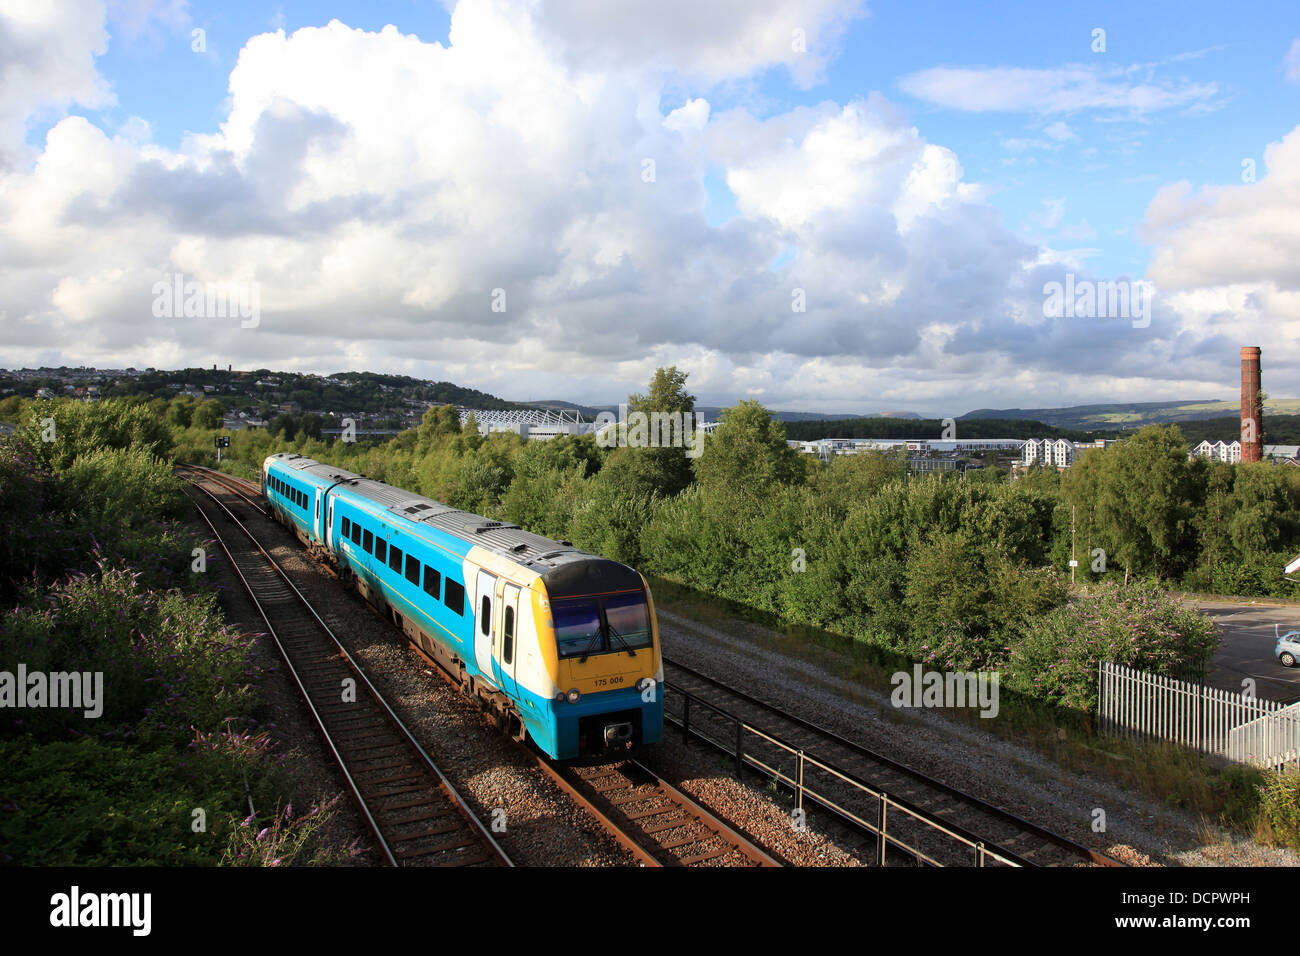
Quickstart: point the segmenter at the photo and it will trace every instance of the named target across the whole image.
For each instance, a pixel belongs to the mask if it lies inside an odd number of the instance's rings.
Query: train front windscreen
[[[583,658],[608,653],[634,653],[638,650],[651,647],[654,638],[644,591],[639,591],[571,598],[553,601],[552,608],[559,658]]]

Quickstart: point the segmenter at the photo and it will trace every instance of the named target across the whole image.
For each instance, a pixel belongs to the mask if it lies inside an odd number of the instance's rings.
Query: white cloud
[[[1064,120],[1051,123],[1044,128],[1044,133],[1054,140],[1058,142],[1074,141],[1080,139],[1077,135]]]
[[[851,21],[866,15],[862,0],[659,0],[654,3],[612,3],[601,0],[544,0],[536,6],[534,16],[549,45],[562,48],[570,65],[582,64],[587,69],[674,72],[711,82],[746,76],[776,65],[787,68],[797,84],[807,87],[821,81],[826,65],[839,54],[841,36]]]
[[[42,2],[9,4],[0,9],[0,168],[18,164],[27,153],[24,143],[29,123],[54,120],[73,104],[95,109],[107,107],[116,102],[109,85],[95,69],[94,58],[106,52],[108,41],[103,3],[98,0],[69,0],[63,3]]]
[[[1140,233],[1144,241],[1155,245],[1148,272],[1179,319],[1178,333],[1187,341],[1230,350],[1234,345],[1263,344],[1269,367],[1293,367],[1300,362],[1300,126],[1265,149],[1266,174],[1250,185],[1204,187],[1196,191],[1185,181],[1161,188],[1149,205]]]
[[[910,74],[900,79],[900,87],[912,96],[940,106],[974,112],[1001,111],[1021,111],[1048,114],[1090,109],[1140,114],[1206,104],[1217,92],[1217,84],[1182,81],[1134,82],[1126,70],[1082,65],[1071,65],[1054,69],[937,67]]]
[[[179,151],[150,144],[147,122],[129,120],[112,136],[80,116],[59,121],[33,164],[0,172],[0,286],[6,290],[0,344],[13,364],[183,365],[216,362],[330,371],[369,368],[456,380],[514,398],[615,399],[666,363],[690,369],[696,394],[760,394],[771,403],[839,408],[996,405],[1008,388],[1069,382],[1081,401],[1092,384],[1116,390],[1161,368],[1181,377],[1196,364],[1167,342],[1139,361],[1125,329],[1044,322],[1040,288],[1095,250],[1051,254],[1012,235],[950,149],[929,140],[882,95],[758,115],[741,108],[719,110],[668,70],[721,82],[791,62],[752,43],[766,28],[742,10],[724,35],[665,34],[652,44],[637,33],[641,12],[596,10],[592,25],[557,32],[576,5],[542,5],[536,14],[504,0],[464,0],[453,12],[449,44],[425,43],[392,27],[373,33],[339,24],[251,37],[230,77],[228,112],[218,129],[191,136]],[[157,320],[150,313],[153,283],[177,271],[199,281],[260,284],[262,325],[240,330],[238,320]],[[86,69],[58,72],[9,112],[20,127],[35,110],[108,90],[92,68],[104,14],[79,34],[50,33],[49,63],[81,63]],[[1172,277],[1210,200],[1174,192],[1149,215]],[[738,214],[716,229],[705,221],[705,175],[718,168],[735,196]],[[805,18],[813,51],[846,7],[812,3],[787,7]],[[1292,209],[1280,146],[1269,150],[1266,200]],[[664,117],[660,98],[669,89],[697,94]],[[1252,300],[1257,309],[1290,308],[1281,290]],[[602,35],[612,48],[590,63],[578,55]],[[1042,133],[1056,143],[1069,141],[1068,128],[1053,122]],[[791,311],[793,289],[805,291],[807,312]],[[1055,227],[1063,221],[1064,201],[1044,213]],[[496,288],[508,297],[504,314],[490,308]],[[797,253],[775,272],[769,265],[788,248]]]
[[[1043,211],[1036,219],[1036,223],[1047,229],[1052,229],[1058,226],[1064,217],[1066,202],[1065,197],[1053,197],[1042,200]]]
[[[707,123],[710,113],[710,105],[707,100],[700,98],[690,100],[681,107],[673,111],[664,119],[663,124],[665,128],[680,132],[701,130]]]
[[[1286,78],[1290,83],[1300,83],[1300,39],[1295,39],[1285,55],[1283,64]]]

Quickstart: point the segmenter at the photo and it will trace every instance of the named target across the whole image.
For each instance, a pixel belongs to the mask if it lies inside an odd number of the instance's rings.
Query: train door
[[[496,627],[494,612],[496,576],[486,571],[480,570],[477,575],[475,608],[475,657],[478,668],[487,682],[496,685],[493,663],[493,651]]]
[[[497,672],[501,688],[512,697],[518,697],[515,662],[518,652],[518,610],[520,587],[505,583],[499,603],[500,622],[497,629],[496,654]]]
[[[314,529],[314,536],[317,541],[324,541],[323,524],[322,489],[316,487],[314,490],[315,502],[313,527]]]
[[[323,538],[326,544],[326,547],[332,550],[334,548],[333,531],[334,496],[328,496],[326,504],[325,531]]]

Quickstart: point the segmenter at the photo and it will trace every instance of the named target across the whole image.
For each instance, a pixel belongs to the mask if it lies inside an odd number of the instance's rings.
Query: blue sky
[[[195,179],[168,201],[197,207],[156,210],[173,230],[130,261],[108,237],[132,217],[102,213],[98,234],[113,254],[22,274],[32,302],[8,308],[10,364],[88,349],[101,365],[122,352],[125,329],[90,345],[75,333],[78,313],[120,307],[104,276],[223,268],[265,276],[275,339],[239,340],[234,355],[280,354],[305,369],[334,372],[343,359],[533,395],[571,388],[563,357],[577,350],[607,370],[564,397],[604,401],[666,361],[693,368],[703,396],[724,402],[747,394],[784,407],[915,407],[941,411],[953,402],[1022,405],[1231,394],[1232,344],[1264,344],[1267,366],[1288,368],[1293,279],[1284,266],[1205,264],[1215,241],[1246,249],[1286,190],[1287,172],[1266,179],[1265,149],[1290,162],[1289,136],[1300,122],[1300,16],[1294,4],[1124,3],[1081,4],[893,2],[842,0],[667,1],[654,11],[565,0],[529,5],[480,0],[351,4],[69,0],[52,5],[82,19],[100,17],[107,44],[54,32],[73,62],[89,48],[89,68],[115,101],[85,95],[87,76],[49,65],[49,90],[22,89],[22,155],[6,175],[50,180],[56,141],[78,139],[80,151],[126,142],[136,151],[101,197],[101,210],[126,208],[151,177]],[[401,224],[388,211],[414,194],[504,196],[517,186],[509,169],[440,153],[437,137],[401,126],[447,121],[446,143],[518,138],[555,153],[556,193],[545,197],[545,172],[513,201],[516,216],[532,222],[538,249],[504,249],[491,237],[514,226],[467,224],[454,248],[486,242],[475,262],[493,260],[528,306],[509,328],[464,318],[465,303],[486,292],[465,278],[421,278],[457,258],[400,243],[453,213],[436,204]],[[238,196],[269,196],[250,157],[280,123],[300,149],[285,164],[322,152],[379,170],[362,201],[322,167],[277,181],[274,190],[312,194],[315,210],[351,208],[283,253],[302,256],[301,274],[273,276],[251,246],[287,230],[241,220],[212,231],[194,224],[228,216]],[[1160,286],[1153,329],[1096,331],[1032,322],[1042,268],[1070,269],[1097,280],[1146,279]],[[375,337],[316,349],[302,335],[340,335],[347,316],[308,319],[293,308],[358,254],[356,233],[377,216],[389,224],[389,261],[409,265],[405,280],[371,274]],[[649,206],[582,159],[584,155],[634,156],[658,150],[662,189]],[[477,118],[406,100],[408,80],[433,99],[503,104],[551,88],[558,106],[548,134],[529,128],[537,104]],[[203,361],[228,343],[157,328],[151,364]],[[834,310],[800,319],[800,330],[747,316],[789,300],[788,279]],[[555,343],[556,353],[508,367],[475,363],[503,335],[520,343]],[[412,354],[400,331],[426,321],[458,331],[456,346]],[[68,339],[38,346],[22,333],[65,317]],[[1051,383],[989,374],[1041,363],[1055,370]],[[331,83],[351,74],[375,83],[370,103]],[[499,37],[519,61],[480,73]],[[214,182],[233,191],[221,208],[197,208]],[[806,56],[782,48],[791,24],[807,32]],[[359,139],[373,112],[392,143]],[[670,134],[632,104],[649,95]],[[320,79],[315,86],[278,71],[280,61]],[[581,235],[556,262],[547,262],[562,235]],[[103,133],[102,142],[68,124],[78,116]],[[207,181],[216,163],[233,162],[228,178]],[[279,30],[284,40],[251,46],[250,39]],[[941,276],[943,294],[922,287],[926,277]],[[340,20],[337,32],[297,32]],[[700,250],[688,265],[673,245]],[[585,184],[580,202],[564,181]],[[907,211],[925,207],[918,229]]]

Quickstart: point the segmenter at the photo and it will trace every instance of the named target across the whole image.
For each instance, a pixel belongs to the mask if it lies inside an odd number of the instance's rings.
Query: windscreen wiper
[[[635,657],[636,653],[626,641],[612,625],[608,625],[608,629],[611,636],[615,638],[627,651],[630,656]]]
[[[599,626],[594,632],[578,661],[584,664],[602,635]]]

